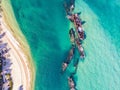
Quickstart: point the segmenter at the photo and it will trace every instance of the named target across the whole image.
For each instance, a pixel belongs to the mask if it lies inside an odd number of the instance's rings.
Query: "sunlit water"
[[[67,80],[67,76],[70,72],[69,73],[70,69],[69,68],[65,74],[61,74],[60,72],[61,66],[62,61],[66,59],[67,54],[70,48],[70,42],[68,33],[70,25],[70,22],[66,19],[65,15],[65,11],[63,7],[63,0],[11,0],[14,11],[18,22],[20,26],[22,31],[26,38],[31,49],[32,55],[33,58],[36,66],[37,71],[36,74],[35,86],[35,90],[69,90],[68,87]],[[80,90],[119,90],[120,88],[120,52],[120,22],[119,24],[120,16],[120,3],[116,0],[109,0],[109,2],[105,0],[76,0],[76,5],[75,12],[81,11],[82,12],[81,16],[82,20],[85,20],[86,22],[83,26],[87,36],[83,43],[84,48],[86,53],[86,57],[84,61],[79,63],[77,74],[76,73],[75,78],[77,85],[77,89]]]

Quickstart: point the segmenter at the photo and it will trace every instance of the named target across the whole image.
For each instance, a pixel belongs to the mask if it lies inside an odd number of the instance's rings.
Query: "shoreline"
[[[15,54],[16,55],[10,55],[13,56],[18,56],[20,61],[19,62],[17,61],[18,60],[11,60],[14,61],[13,64],[15,63],[14,62],[16,61],[16,63],[18,62],[19,64],[18,65],[21,65],[19,66],[15,65],[14,66],[16,67],[17,66],[17,68],[19,68],[20,71],[22,67],[22,73],[24,70],[24,74],[23,77],[24,75],[23,79],[21,76],[21,79],[24,84],[23,83],[23,88],[26,90],[32,90],[34,89],[35,75],[35,68],[33,60],[32,62],[32,57],[30,55],[30,49],[26,42],[28,42],[24,39],[26,38],[22,35],[22,32],[21,32],[16,20],[14,14],[12,10],[12,6],[10,5],[10,1],[2,1],[2,5],[1,5],[3,10],[2,15],[2,19],[3,17],[2,22],[4,23],[3,26],[4,24],[3,28],[3,32],[6,29],[7,34],[6,34],[5,38],[6,36],[6,41],[8,41],[8,46],[10,46],[12,51],[9,52],[11,52]],[[16,73],[13,73],[12,76],[15,76],[11,78],[15,79],[13,78],[15,78]],[[27,88],[27,83],[30,83],[30,86],[28,87]],[[26,83],[25,81],[24,79],[26,79]],[[16,51],[20,50],[19,51],[19,52]],[[30,79],[27,78],[30,77]],[[14,86],[14,85],[13,83],[13,88]],[[14,81],[13,79],[13,81],[14,84]],[[18,81],[20,82],[19,79]],[[16,59],[18,59],[17,57]],[[12,89],[14,90],[16,89]],[[28,73],[25,73],[26,72]],[[19,76],[19,73],[18,74]]]

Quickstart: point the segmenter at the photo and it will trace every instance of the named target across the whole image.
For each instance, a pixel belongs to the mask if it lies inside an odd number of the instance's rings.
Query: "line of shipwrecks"
[[[72,58],[73,59],[75,53],[76,47],[78,51],[81,59],[83,60],[85,57],[84,49],[82,45],[82,43],[86,36],[85,37],[85,33],[84,30],[82,26],[85,22],[86,21],[82,21],[79,16],[81,13],[82,12],[74,13],[73,12],[73,11],[75,7],[75,0],[68,0],[70,1],[65,1],[64,6],[66,11],[67,17],[74,25],[74,28],[71,28],[69,31],[70,40],[72,45],[71,49],[70,50],[66,60],[62,63],[62,72],[64,72],[68,67],[71,62]],[[74,78],[74,74],[76,73],[79,61],[79,60],[80,59],[76,60],[76,62],[74,66],[75,68],[75,72],[71,74],[68,78],[68,82],[70,89],[71,90],[76,90],[76,86]]]

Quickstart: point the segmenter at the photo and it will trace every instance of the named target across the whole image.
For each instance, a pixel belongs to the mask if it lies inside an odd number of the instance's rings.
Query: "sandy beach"
[[[2,18],[0,19],[2,30],[1,32],[6,32],[6,34],[4,38],[2,39],[3,41],[8,43],[8,47],[11,48],[10,53],[9,51],[11,61],[12,63],[11,70],[12,68],[12,73],[11,73],[13,81],[13,90],[18,90],[19,88],[19,86],[23,85],[23,89],[26,90],[33,90],[34,84],[34,78],[35,74],[34,65],[32,61],[32,59],[30,55],[30,49],[27,43],[26,42],[25,38],[20,31],[20,29],[17,23],[11,7],[10,2],[9,0],[7,1],[3,0],[2,3],[2,7],[3,11],[2,14]]]

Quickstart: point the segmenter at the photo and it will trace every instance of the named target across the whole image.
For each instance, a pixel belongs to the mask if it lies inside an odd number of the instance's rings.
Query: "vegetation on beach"
[[[0,40],[0,90],[2,90],[7,89],[12,90],[13,86],[13,81],[11,76],[11,72],[10,74],[11,70],[10,67],[12,63],[10,61],[8,52],[9,50],[9,48],[7,48],[7,43],[3,43],[3,42],[4,41]],[[1,39],[4,37],[5,33],[6,32],[2,33],[1,34],[2,31],[2,27],[0,23],[0,39]],[[0,1],[0,13],[1,15],[2,11],[1,4],[1,0]],[[2,18],[2,16],[0,15],[1,17],[0,18]]]

